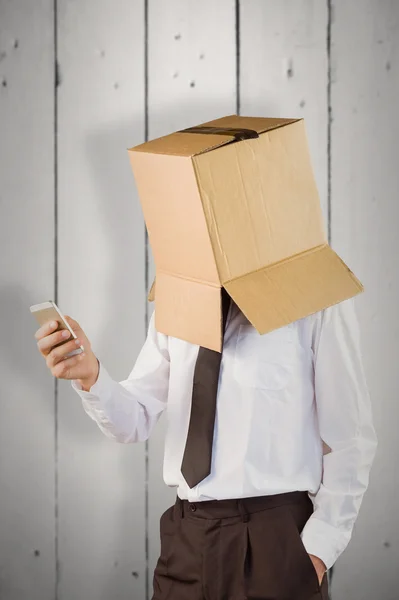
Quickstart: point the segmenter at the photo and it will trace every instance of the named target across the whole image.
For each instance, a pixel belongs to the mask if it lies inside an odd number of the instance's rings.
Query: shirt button
[[[197,508],[195,504],[193,503],[191,503],[190,506],[190,510],[193,512],[195,512]]]

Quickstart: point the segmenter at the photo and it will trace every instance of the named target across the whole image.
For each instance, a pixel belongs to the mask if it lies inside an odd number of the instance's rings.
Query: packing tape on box
[[[242,128],[225,128],[201,126],[197,126],[178,131],[181,133],[190,133],[207,134],[211,134],[228,135],[233,137],[236,141],[240,141],[253,138],[258,138],[259,136],[258,132],[254,130]]]

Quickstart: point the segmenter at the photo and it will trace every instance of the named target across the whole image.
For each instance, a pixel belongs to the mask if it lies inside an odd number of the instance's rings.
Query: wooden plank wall
[[[331,30],[331,100],[332,112],[331,141],[331,218],[332,244],[360,275],[367,292],[358,298],[358,313],[361,321],[365,363],[379,438],[379,445],[368,493],[365,497],[352,542],[337,566],[335,588],[337,598],[377,598],[393,600],[398,596],[399,522],[396,512],[398,498],[399,476],[395,457],[399,456],[399,445],[396,424],[399,420],[398,390],[399,386],[398,356],[399,322],[398,315],[399,283],[398,235],[399,213],[399,177],[397,147],[399,132],[397,113],[399,93],[399,2],[363,0],[355,3],[335,2]]]
[[[218,0],[162,2],[158,0],[36,0],[0,0],[0,273],[2,286],[0,387],[0,600],[151,599],[152,574],[159,552],[159,517],[176,495],[162,483],[162,468],[165,421],[163,417],[148,443],[125,446],[111,443],[85,414],[68,381],[53,381],[36,349],[30,304],[54,297],[63,311],[80,321],[95,350],[116,380],[125,379],[143,343],[152,306],[146,302],[146,291],[153,278],[153,263],[125,148],[170,131],[238,111],[245,115],[304,116],[327,230],[333,245],[364,283],[368,292],[357,300],[363,335],[364,356],[380,442],[376,464],[351,545],[333,569],[332,600],[396,600],[399,529],[396,511],[398,476],[393,460],[398,452],[396,393],[399,283],[396,244],[398,173],[396,166],[396,141],[399,133],[395,112],[399,89],[399,3],[387,0],[326,1],[306,0]]]
[[[168,3],[150,3],[149,19],[148,58],[149,91],[148,100],[149,137],[154,138],[169,132],[236,112],[235,4],[233,0],[205,0],[201,2],[177,0],[172,12]],[[162,417],[158,426],[149,442],[149,567],[152,574],[159,552],[159,516],[174,500],[176,491],[165,487],[162,478],[164,435],[166,419]],[[151,260],[151,282],[153,277],[153,264]]]
[[[102,0],[77,2],[58,0],[57,15],[57,52],[59,71],[57,135],[58,149],[58,298],[60,307],[79,321],[87,333],[94,350],[116,380],[125,379],[143,342],[145,332],[144,275],[144,228],[126,149],[144,139],[144,9],[141,0]],[[93,421],[83,417],[80,400],[67,381],[59,384],[58,403],[58,493],[59,598],[63,600],[78,598],[101,600],[145,597],[146,584],[145,535],[145,470],[143,445],[127,446],[114,443],[102,435]]]
[[[299,0],[277,3],[272,0],[253,0],[241,3],[240,50],[240,112],[244,115],[273,115],[305,118],[311,154],[327,229],[328,223],[327,157],[328,115],[327,94],[328,62],[326,40],[327,6],[324,2],[315,2],[307,0]]]
[[[1,285],[0,312],[2,339],[0,346],[0,599],[5,600],[49,600],[55,597],[56,574],[55,471],[55,426],[54,381],[45,371],[33,337],[34,328],[29,310],[31,304],[53,296],[54,284],[54,137],[53,133],[54,103],[53,63],[54,57],[52,4],[50,0],[39,0],[34,3],[0,2],[0,278]]]

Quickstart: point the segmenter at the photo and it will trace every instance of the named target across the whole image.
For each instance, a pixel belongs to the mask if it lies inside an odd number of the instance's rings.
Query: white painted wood
[[[54,411],[55,384],[36,348],[33,334],[37,327],[29,312],[29,305],[55,297],[54,256],[53,4],[51,0],[0,2],[0,270],[2,293],[0,364],[2,417],[0,421],[0,597],[9,600],[96,600],[145,598],[159,552],[159,515],[175,500],[175,490],[165,488],[162,477],[165,417],[149,441],[149,583],[146,579],[145,480],[145,446],[112,444],[85,414],[68,381],[58,383],[58,416]],[[332,589],[334,600],[396,600],[399,528],[396,512],[397,469],[397,356],[399,279],[396,240],[398,174],[396,154],[398,128],[395,110],[399,93],[399,3],[370,0],[343,3],[335,1],[332,29],[332,245],[366,285],[366,293],[357,300],[362,332],[365,361],[380,444],[370,484],[351,543],[336,565]],[[57,20],[61,85],[58,94],[58,301],[61,309],[81,322],[97,353],[115,379],[124,379],[133,365],[145,337],[144,227],[126,149],[144,139],[144,1],[59,0]],[[241,115],[305,116],[312,158],[327,227],[327,3],[308,0],[241,0]],[[230,113],[236,112],[235,0],[149,2],[149,138]],[[59,552],[59,582],[56,578],[56,548]],[[60,534],[56,545],[56,509]],[[58,438],[58,464],[54,445]]]
[[[304,117],[312,163],[324,218],[325,231],[328,235],[328,75],[327,30],[328,18],[327,3],[314,0],[287,0],[278,3],[271,0],[253,0],[249,2],[241,2],[240,51],[240,113],[246,115],[276,117]]]
[[[361,325],[365,365],[370,389],[379,444],[368,491],[365,497],[350,545],[338,561],[334,582],[334,598],[350,600],[394,600],[398,597],[399,521],[397,514],[397,496],[399,473],[395,465],[399,450],[397,427],[399,412],[397,398],[399,386],[398,365],[398,338],[399,270],[397,225],[399,221],[399,207],[398,200],[399,180],[397,149],[399,134],[397,111],[399,92],[399,4],[395,2],[362,1],[354,3],[335,2],[332,32],[332,97],[333,109],[332,144],[332,243],[365,285],[365,293],[358,298],[357,303]]]
[[[144,340],[145,293],[144,288],[144,225],[126,149],[144,140],[144,17],[142,0],[86,0],[82,2],[58,1],[58,37],[60,71],[58,140],[59,150],[59,303],[61,310],[79,321],[91,341],[93,349],[114,379],[121,380],[128,376]],[[60,569],[59,599],[112,600],[145,597],[144,444],[123,445],[110,441],[84,413],[79,398],[67,382],[61,382],[59,397],[59,459]]]
[[[276,2],[272,0],[251,0],[251,2],[241,1],[241,46],[240,77],[241,114],[251,116],[304,117],[308,136],[311,156],[325,221],[327,229],[327,59],[326,42],[327,12],[326,3],[315,0],[286,0],[282,2]]]
[[[29,3],[17,1],[0,3],[0,263],[1,299],[0,323],[2,335],[0,347],[1,408],[0,433],[0,597],[9,600],[53,600],[55,581],[54,454],[54,383],[37,348],[34,334],[39,326],[30,314],[29,306],[52,297],[54,286],[53,125],[53,45],[52,2],[45,0]]]
[[[175,0],[171,2],[149,2],[149,137],[154,138],[176,130],[229,114],[235,113],[236,102],[235,69],[235,17],[233,0],[206,0],[199,2],[192,0]],[[149,547],[150,553],[149,570],[151,578],[159,553],[159,516],[176,499],[176,490],[166,488],[162,475],[165,424],[166,420],[163,415],[149,442]],[[153,265],[151,265],[150,282],[153,275]]]

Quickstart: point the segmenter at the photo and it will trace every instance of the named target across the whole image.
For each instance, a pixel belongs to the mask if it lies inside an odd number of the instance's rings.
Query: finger
[[[35,337],[38,341],[39,340],[48,335],[57,329],[59,325],[57,321],[48,321],[39,328],[35,333]]]
[[[79,338],[76,340],[74,339],[62,345],[52,349],[47,356],[46,360],[47,364],[50,369],[54,367],[57,363],[65,359],[65,356],[70,352],[77,349],[82,343]]]
[[[68,339],[72,334],[67,330],[61,330],[46,336],[37,342],[37,345],[40,352],[45,356],[50,352],[55,345]]]
[[[77,373],[74,373],[74,368],[84,359],[86,355],[85,353],[81,353],[81,354],[62,360],[55,365],[51,370],[54,377],[65,379],[75,379],[79,377]]]

